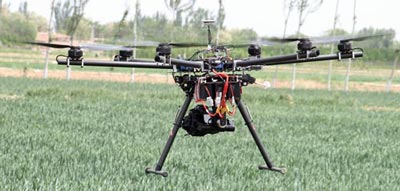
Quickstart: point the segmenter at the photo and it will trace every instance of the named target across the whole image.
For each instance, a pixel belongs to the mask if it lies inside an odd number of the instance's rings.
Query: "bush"
[[[31,22],[28,18],[24,16],[19,13],[15,13],[3,12],[2,13],[0,17],[0,44],[8,45],[13,44],[17,42],[32,41],[34,41],[36,37],[37,31],[35,23]]]

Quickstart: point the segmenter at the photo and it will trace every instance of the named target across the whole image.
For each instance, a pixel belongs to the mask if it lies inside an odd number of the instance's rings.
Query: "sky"
[[[225,5],[226,17],[224,26],[229,29],[246,28],[250,28],[254,30],[261,36],[282,36],[284,25],[284,0],[223,0]],[[356,14],[357,16],[356,31],[366,27],[383,28],[387,29],[391,28],[396,30],[397,34],[395,39],[400,40],[400,0],[357,0]],[[103,23],[119,21],[126,7],[131,7],[130,17],[133,18],[134,5],[137,0],[90,0],[86,8],[85,16],[93,20]],[[324,0],[324,2],[318,10],[308,15],[300,32],[309,36],[321,36],[328,30],[333,28],[333,22],[335,14],[336,0]],[[345,29],[346,31],[351,32],[353,23],[353,10],[354,0],[339,0],[338,18],[337,28]],[[158,11],[164,13],[170,18],[172,17],[165,5],[164,0],[139,0],[141,4],[142,14],[150,16],[155,14]],[[29,11],[35,12],[48,18],[50,15],[50,7],[51,0],[27,0]],[[196,0],[196,7],[201,7],[209,9],[216,15],[218,10],[218,0]],[[289,21],[288,30],[288,34],[295,34],[297,30],[298,20],[298,15],[297,11],[293,11]],[[16,11],[20,3],[26,0],[3,0],[3,2],[11,3],[11,8]],[[313,2],[317,0],[309,0]],[[188,0],[181,0],[185,2]]]

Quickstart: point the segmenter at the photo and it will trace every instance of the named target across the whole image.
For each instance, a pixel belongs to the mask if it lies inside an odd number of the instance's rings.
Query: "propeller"
[[[300,41],[300,42],[303,41],[309,41],[310,39],[305,37],[303,38],[279,38],[273,37],[275,38],[269,38],[268,40],[272,42],[279,43],[286,43]]]
[[[35,42],[24,42],[27,44],[42,46],[53,48],[60,48],[58,49],[67,48],[81,48],[78,46],[74,46],[62,44],[51,43]]]
[[[368,39],[381,37],[385,35],[382,34],[377,34],[379,35],[369,35],[365,36],[351,37],[346,37],[348,38],[344,37],[343,39],[335,39],[337,43],[338,42],[341,43],[353,41],[363,41]]]
[[[380,37],[384,36],[383,34],[379,34],[377,35],[369,35],[352,37],[348,36],[344,36],[324,37],[312,37],[292,38],[269,38],[268,40],[273,42],[280,43],[284,43],[300,41],[301,42],[308,41],[312,41],[313,44],[322,44],[337,43],[341,43],[353,41],[363,41],[372,38]]]
[[[121,46],[112,45],[100,44],[86,44],[77,46],[62,44],[53,43],[37,42],[24,42],[27,44],[42,46],[52,48],[62,49],[64,48],[77,49],[81,49],[100,50],[115,50],[128,49]]]
[[[205,47],[208,45],[204,43],[186,43],[174,42],[164,43],[154,42],[152,43],[147,43],[136,45],[137,46],[133,45],[123,46],[125,48],[144,48],[151,47],[166,46],[170,46],[178,48],[182,48],[199,47]]]
[[[65,48],[69,48],[68,54],[68,58],[72,59],[73,60],[80,60],[83,56],[83,51],[80,49],[85,47],[78,46],[74,46],[62,44],[51,43],[35,42],[26,42],[24,43],[29,44],[43,46],[53,48],[58,48],[60,49]]]

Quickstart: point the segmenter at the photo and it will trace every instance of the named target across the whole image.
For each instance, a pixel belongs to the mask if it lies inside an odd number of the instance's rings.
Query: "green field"
[[[213,135],[200,138],[193,138],[180,131],[164,167],[171,175],[167,178],[145,174],[144,169],[155,165],[168,136],[177,109],[184,99],[184,94],[177,86],[169,85],[137,84],[83,81],[36,80],[20,78],[0,78],[0,190],[308,190],[400,190],[400,130],[400,103],[399,94],[391,93],[357,92],[332,92],[312,90],[265,90],[255,87],[245,87],[243,100],[249,106],[260,136],[276,165],[285,167],[289,170],[286,175],[265,171],[259,171],[257,167],[264,162],[239,114],[235,116],[236,132]]]

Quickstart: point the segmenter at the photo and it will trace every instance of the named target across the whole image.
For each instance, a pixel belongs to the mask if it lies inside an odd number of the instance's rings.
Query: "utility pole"
[[[225,12],[223,4],[223,0],[218,0],[219,4],[218,14],[217,27],[216,44],[217,45],[219,45],[220,37],[220,32],[223,26],[223,24],[225,17]]]
[[[136,54],[137,38],[137,23],[139,14],[138,13],[140,4],[139,0],[136,0],[135,7],[134,21],[133,26],[133,46],[134,44],[133,53],[133,59],[136,59]],[[131,82],[134,83],[135,79],[135,70],[133,67],[131,70]]]
[[[389,92],[391,91],[392,80],[393,80],[394,75],[397,65],[399,57],[399,54],[400,50],[398,49],[396,50],[395,51],[395,55],[396,53],[395,59],[393,63],[392,71],[391,72],[389,79],[387,83],[386,91]]]
[[[346,91],[346,93],[349,89],[350,70],[351,70],[352,59],[349,59],[347,67],[345,83],[345,86],[344,91]],[[353,21],[352,34],[351,34],[353,38],[355,31],[355,26],[357,21],[356,12],[356,2],[358,1],[354,0],[354,5],[353,9],[354,7],[353,14]]]
[[[336,25],[339,17],[338,12],[339,2],[341,1],[337,0],[335,13],[334,20],[332,35],[334,37],[336,34]],[[331,91],[331,84],[332,72],[332,68],[333,62],[331,59],[329,63],[328,76],[328,91]],[[331,48],[331,54],[333,54],[334,50],[334,46],[332,43]]]
[[[48,25],[48,43],[50,43],[52,39],[52,20],[54,12],[55,6],[54,8],[55,0],[52,0],[51,7],[51,12]],[[49,55],[50,49],[49,47],[46,49],[45,64],[43,76],[44,79],[47,79],[48,75],[48,69]]]

